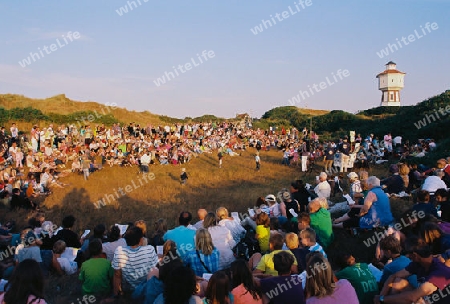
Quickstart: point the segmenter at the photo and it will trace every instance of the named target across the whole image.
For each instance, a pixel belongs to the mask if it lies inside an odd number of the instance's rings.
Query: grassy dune
[[[126,104],[113,104],[112,107],[108,105],[90,101],[84,102],[74,101],[66,97],[64,94],[58,95],[44,99],[39,99],[29,98],[22,95],[8,94],[0,94],[0,107],[4,107],[6,109],[11,109],[16,107],[21,108],[32,107],[40,110],[45,114],[53,113],[64,114],[70,114],[79,111],[95,111],[99,114],[110,114],[127,123],[130,122],[134,122],[145,125],[148,123],[154,124],[158,124],[162,123],[158,115],[146,111],[140,112],[128,110],[125,108]],[[27,131],[32,128],[31,127]]]

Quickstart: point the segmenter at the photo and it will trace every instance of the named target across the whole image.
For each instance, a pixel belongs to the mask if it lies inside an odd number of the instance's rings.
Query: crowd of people
[[[261,170],[261,159],[258,151],[276,149],[283,151],[282,165],[300,165],[303,172],[307,171],[317,159],[325,159],[325,172],[329,174],[336,171],[345,172],[354,166],[368,168],[369,164],[387,160],[388,154],[394,154],[406,160],[414,155],[419,156],[413,151],[420,150],[422,154],[437,147],[434,141],[420,140],[416,145],[410,145],[407,140],[404,144],[400,135],[393,138],[389,132],[381,141],[371,133],[364,141],[359,134],[353,138],[343,137],[337,142],[320,142],[317,134],[305,128],[301,131],[295,128],[275,130],[273,127],[268,130],[254,129],[249,122],[204,123],[168,124],[164,126],[142,125],[131,123],[127,126],[121,126],[119,122],[110,126],[98,125],[50,124],[42,129],[36,125],[29,132],[21,133],[14,122],[7,132],[3,126],[0,131],[0,199],[6,204],[5,196],[17,188],[31,201],[33,197],[44,194],[50,194],[53,188],[63,188],[67,186],[58,179],[73,173],[81,173],[87,181],[90,174],[101,169],[105,166],[137,166],[142,173],[148,173],[150,165],[184,164],[203,153],[217,153],[220,168],[225,155],[234,156],[241,155],[237,152],[251,147],[256,148],[255,161],[257,170]],[[20,205],[36,207],[24,200]]]
[[[361,171],[360,175],[354,172],[349,173],[349,193],[354,202],[348,214],[333,220],[328,208],[327,192],[319,191],[319,187],[308,190],[300,180],[291,183],[290,188],[256,199],[253,216],[232,217],[224,206],[212,212],[204,209],[197,210],[198,221],[194,223],[192,214],[188,211],[180,212],[179,226],[168,231],[166,220],[160,219],[154,223],[153,231],[149,233],[145,221],[130,222],[124,234],[116,224],[108,229],[103,223],[93,227],[93,236],[82,238],[72,230],[76,219],[72,216],[65,217],[59,229],[40,212],[29,222],[30,226],[17,235],[10,235],[11,225],[2,226],[2,240],[14,245],[15,250],[10,261],[2,261],[3,278],[9,278],[4,297],[5,304],[16,303],[19,298],[44,302],[42,285],[43,273],[53,272],[63,275],[78,275],[82,294],[108,303],[122,297],[141,303],[334,303],[345,301],[349,303],[409,303],[439,297],[450,289],[450,245],[449,224],[441,220],[427,190],[418,190],[418,202],[396,223],[390,210],[389,197],[382,189],[378,178]],[[376,257],[378,269],[356,261],[350,248],[341,250],[333,269],[327,258],[328,249],[335,240],[333,228],[384,229],[378,245]],[[449,215],[448,191],[444,188],[434,194],[434,200],[441,208],[441,218]],[[12,293],[31,276],[38,281],[28,283],[22,295]]]
[[[335,189],[334,180],[328,179],[334,165],[326,155],[339,154],[340,172],[346,172],[351,153],[358,149],[365,155],[378,144],[372,139],[351,141],[344,137],[337,143],[320,144],[316,136],[311,141],[306,134],[297,130],[265,131],[225,123],[217,125],[211,123],[141,128],[132,124],[126,128],[115,125],[110,128],[99,126],[93,130],[87,126],[82,132],[66,127],[33,128],[30,142],[22,142],[16,130],[11,128],[11,138],[1,137],[9,148],[4,163],[16,167],[14,185],[7,179],[3,186],[19,197],[11,199],[13,208],[39,208],[20,196],[21,182],[21,146],[27,155],[25,165],[31,170],[43,170],[37,183],[35,174],[27,175],[28,185],[33,185],[30,197],[49,190],[48,184],[41,181],[54,179],[52,170],[64,171],[64,167],[80,159],[81,170],[97,170],[106,165],[139,165],[144,174],[151,163],[182,163],[199,153],[254,148],[258,151],[275,147],[283,151],[283,164],[290,165],[300,159],[303,172],[311,158],[324,158],[325,171],[320,173],[313,187],[298,179],[284,189],[258,197],[246,216],[232,216],[225,206],[212,210],[198,209],[196,223],[190,211],[180,212],[177,228],[168,230],[166,219],[160,218],[150,230],[142,219],[123,226],[101,224],[91,227],[93,235],[80,237],[73,229],[76,219],[69,215],[64,218],[59,228],[40,211],[29,221],[29,226],[18,234],[13,234],[14,222],[0,226],[0,244],[3,248],[0,272],[8,282],[0,298],[5,304],[20,303],[45,303],[43,287],[44,277],[50,273],[78,276],[81,294],[106,303],[122,298],[139,303],[409,303],[433,299],[433,303],[444,303],[450,290],[450,224],[450,208],[448,188],[450,165],[447,159],[439,159],[435,168],[416,167],[403,162],[392,164],[389,168],[391,175],[384,180],[370,175],[364,169],[339,177],[348,179],[348,212],[338,218],[331,212],[332,204],[329,200]],[[376,267],[356,261],[351,248],[338,248],[334,231],[344,228],[354,232],[372,230],[380,234],[374,259]],[[399,219],[393,219],[389,195],[403,191],[414,192],[418,202]],[[328,260],[330,247],[339,249],[338,259],[332,263]],[[389,137],[384,136],[385,149],[394,156],[395,146],[389,146]],[[1,174],[14,175],[13,171],[5,168]],[[123,161],[130,158],[135,160],[129,163]],[[56,178],[58,186],[65,187]]]

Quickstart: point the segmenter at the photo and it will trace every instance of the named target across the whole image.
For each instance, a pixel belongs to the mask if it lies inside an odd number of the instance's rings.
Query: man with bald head
[[[310,227],[315,231],[318,238],[317,240],[321,246],[325,249],[333,242],[334,236],[332,228],[332,224],[331,215],[329,211],[321,206],[326,205],[326,199],[320,197],[311,201],[308,206],[310,217]]]
[[[203,227],[203,221],[208,212],[207,211],[206,209],[198,209],[197,213],[199,220],[198,222],[193,225],[196,229],[204,228]]]

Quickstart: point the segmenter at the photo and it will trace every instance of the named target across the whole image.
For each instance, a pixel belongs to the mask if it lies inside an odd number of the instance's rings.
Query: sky
[[[376,75],[384,70],[388,60],[397,63],[397,69],[405,73],[405,87],[401,92],[401,105],[412,105],[450,89],[450,17],[450,0],[290,0],[226,1],[204,0],[193,1],[117,0],[80,0],[74,1],[34,0],[8,1],[0,1],[0,27],[0,94],[19,94],[34,98],[45,98],[64,93],[70,99],[81,101],[95,101],[102,104],[116,103],[118,107],[181,118],[209,114],[229,118],[239,113],[248,113],[253,117],[259,117],[274,107],[294,105],[304,108],[354,112],[378,106],[381,98]]]

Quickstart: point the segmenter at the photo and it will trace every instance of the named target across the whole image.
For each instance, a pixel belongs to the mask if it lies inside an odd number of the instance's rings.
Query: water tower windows
[[[390,96],[389,100],[392,101],[394,101],[394,93],[392,92],[390,92]]]

